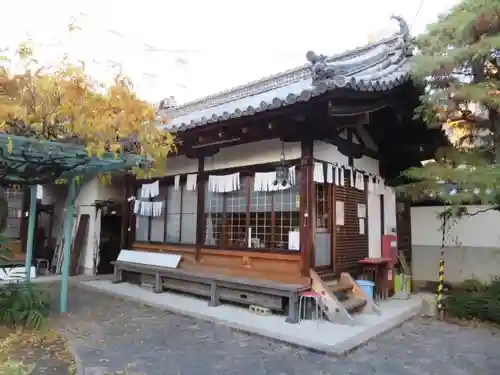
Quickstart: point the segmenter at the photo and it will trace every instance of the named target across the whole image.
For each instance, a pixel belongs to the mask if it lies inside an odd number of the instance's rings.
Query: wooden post
[[[60,313],[66,313],[68,303],[69,273],[72,238],[73,216],[74,208],[73,203],[75,195],[75,178],[72,178],[70,182],[66,204],[66,209],[64,221],[64,239],[63,252],[62,275],[61,281],[60,304]]]
[[[312,140],[303,140],[301,144],[301,157],[300,184],[300,248],[302,271],[302,276],[308,277],[312,263],[312,249],[313,245],[312,232],[312,205],[314,205],[312,173],[312,164],[313,142]]]
[[[130,207],[131,203],[128,200],[129,196],[131,196],[130,182],[127,174],[124,177],[125,186],[124,187],[124,195],[121,207],[121,232],[120,245],[121,249],[125,249],[129,247],[129,242],[130,220],[131,213]]]
[[[31,269],[33,258],[34,239],[36,223],[37,194],[37,187],[38,186],[34,185],[30,187],[30,201],[28,221],[27,239],[26,246],[25,270],[26,272],[26,281],[30,282],[31,276]]]
[[[202,248],[204,243],[205,205],[205,196],[204,173],[204,157],[200,156],[198,159],[197,184],[197,206],[196,229],[196,239],[195,256],[195,260],[198,261],[200,254]]]

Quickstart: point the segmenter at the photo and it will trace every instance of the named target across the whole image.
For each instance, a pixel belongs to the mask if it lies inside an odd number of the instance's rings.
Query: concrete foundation
[[[299,346],[335,355],[342,355],[352,350],[373,338],[397,326],[418,314],[421,309],[422,301],[418,296],[414,296],[408,300],[391,300],[383,301],[380,305],[382,315],[362,314],[356,316],[356,326],[350,326],[334,324],[324,321],[317,322],[307,320],[297,324],[290,324],[285,322],[285,317],[277,315],[267,316],[262,316],[252,313],[247,309],[226,305],[214,307],[209,307],[207,301],[189,296],[165,292],[160,294],[154,294],[150,291],[131,284],[114,284],[106,280],[95,280],[91,281],[80,281],[74,284],[79,287],[95,290],[112,295],[128,299],[168,311],[228,326],[232,328],[267,337]]]

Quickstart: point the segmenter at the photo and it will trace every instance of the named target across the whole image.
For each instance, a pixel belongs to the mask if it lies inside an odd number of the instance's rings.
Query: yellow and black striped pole
[[[440,252],[439,269],[438,283],[437,294],[437,309],[439,313],[440,319],[443,320],[444,316],[444,265],[445,264],[444,257],[444,252],[446,241],[447,228],[448,220],[448,212],[444,211],[442,215],[442,240]]]
[[[440,317],[441,321],[444,317],[444,305],[443,301],[444,283],[444,248],[442,248],[440,257],[439,266],[439,276],[438,280],[437,297],[437,308],[439,312]]]

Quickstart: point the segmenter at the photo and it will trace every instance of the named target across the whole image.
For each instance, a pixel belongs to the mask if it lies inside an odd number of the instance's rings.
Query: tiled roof
[[[171,131],[182,131],[212,123],[254,114],[307,100],[337,88],[347,88],[359,91],[385,91],[400,85],[409,80],[409,58],[411,54],[411,45],[408,25],[401,17],[393,16],[399,22],[400,28],[399,32],[390,37],[332,57],[328,57],[310,52],[306,55],[309,63],[291,70],[192,102],[164,111],[165,116],[170,120],[165,129]]]

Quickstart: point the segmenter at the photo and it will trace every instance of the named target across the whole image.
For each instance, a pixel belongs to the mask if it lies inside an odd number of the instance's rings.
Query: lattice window
[[[272,192],[258,191],[253,191],[253,188],[251,192],[250,213],[250,226],[249,230],[250,244],[250,248],[272,248],[273,209],[273,199]]]
[[[327,230],[331,228],[330,220],[331,222],[331,216],[329,210],[329,205],[330,199],[328,199],[328,194],[329,190],[327,184],[316,184],[316,229],[323,229]]]
[[[241,178],[240,185],[240,190],[224,194],[224,223],[223,230],[228,243],[224,246],[242,248],[247,247],[247,201],[249,184],[248,183],[248,178]]]
[[[240,248],[261,248],[289,249],[289,232],[300,230],[300,201],[299,186],[295,185],[288,189],[274,192],[253,191],[252,178],[242,178],[240,191],[229,193],[212,193],[206,190],[205,211],[205,244],[219,247]]]
[[[298,185],[293,185],[291,188],[284,190],[273,192],[273,207],[275,219],[275,223],[273,227],[274,234],[273,239],[272,248],[283,249],[289,249],[289,232],[294,231],[298,231],[300,228],[300,190]]]
[[[213,193],[208,190],[208,182],[205,185],[205,234],[204,236],[206,245],[214,246],[218,246],[220,245],[224,208],[224,197],[222,193]]]

